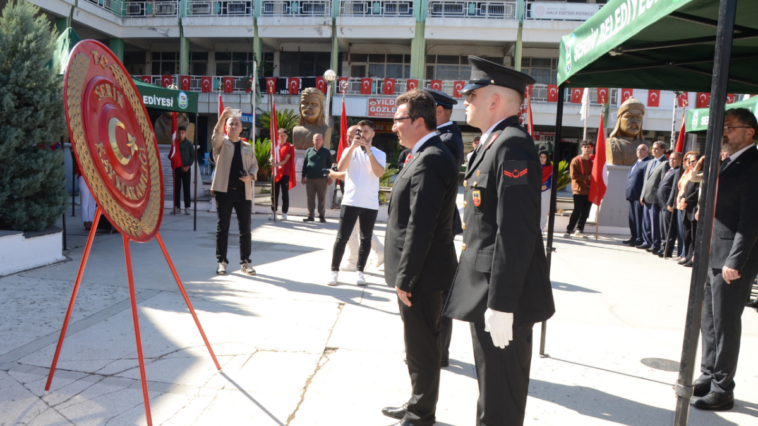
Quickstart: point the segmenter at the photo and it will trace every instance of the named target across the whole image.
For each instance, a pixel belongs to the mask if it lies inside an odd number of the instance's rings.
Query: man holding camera
[[[307,149],[305,153],[302,170],[301,183],[306,186],[308,216],[302,220],[309,223],[314,221],[315,200],[318,195],[318,205],[319,221],[325,224],[325,201],[327,188],[331,183],[331,179],[327,178],[332,164],[332,157],[330,152],[327,148],[323,147],[324,140],[322,135],[317,133],[313,137],[313,142],[314,146]]]
[[[342,202],[338,232],[334,246],[329,280],[327,284],[333,286],[337,284],[339,268],[348,241],[357,220],[360,227],[360,240],[359,257],[357,265],[356,285],[367,285],[363,272],[370,252],[372,235],[379,208],[379,179],[384,173],[386,165],[386,156],[384,152],[371,146],[374,133],[374,123],[368,120],[363,120],[358,123],[358,133],[350,145],[343,153],[338,165],[338,172],[346,172],[345,181],[345,191]]]
[[[258,164],[252,147],[247,143],[241,142],[240,136],[242,125],[239,116],[234,116],[231,108],[226,108],[221,114],[212,134],[212,143],[217,165],[211,188],[214,192],[217,211],[216,254],[218,263],[217,274],[226,275],[228,235],[232,209],[236,211],[239,228],[239,238],[241,271],[249,275],[256,275],[250,261],[251,247],[251,217],[253,194],[252,182],[258,171]],[[224,125],[228,135],[224,138]]]

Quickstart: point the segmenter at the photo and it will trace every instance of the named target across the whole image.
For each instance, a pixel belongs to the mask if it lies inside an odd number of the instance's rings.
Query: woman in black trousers
[[[688,152],[685,158],[685,163],[687,170],[680,180],[677,207],[681,212],[684,231],[685,258],[678,263],[688,267],[692,266],[694,250],[694,242],[697,230],[697,222],[695,218],[695,213],[699,198],[699,187],[700,183],[692,180],[692,177],[697,173],[694,169],[700,156],[697,152]]]

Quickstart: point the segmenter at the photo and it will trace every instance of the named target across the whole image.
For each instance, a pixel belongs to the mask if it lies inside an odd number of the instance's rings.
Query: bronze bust
[[[300,110],[298,125],[293,128],[293,144],[295,149],[304,150],[313,146],[313,136],[316,134],[322,134],[326,145],[331,139],[331,130],[327,124],[324,109],[324,94],[319,90],[315,88],[307,88],[302,92],[299,110]]]
[[[645,105],[637,99],[631,97],[622,104],[617,113],[617,123],[606,144],[606,158],[607,164],[614,165],[633,166],[637,160],[636,149],[641,144],[648,145],[643,136],[642,124],[645,112]]]

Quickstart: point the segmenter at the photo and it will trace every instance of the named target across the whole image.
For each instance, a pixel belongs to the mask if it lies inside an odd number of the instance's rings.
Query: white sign
[[[582,4],[560,3],[536,3],[531,3],[531,19],[566,20],[578,20],[585,21],[594,15],[599,9],[599,5],[595,4]]]

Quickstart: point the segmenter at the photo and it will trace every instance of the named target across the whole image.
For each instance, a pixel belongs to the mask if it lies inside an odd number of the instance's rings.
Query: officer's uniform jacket
[[[456,181],[464,159],[464,149],[462,137],[462,134],[458,125],[453,122],[452,124],[441,127],[437,129],[440,138],[447,147],[454,158],[456,163]],[[458,235],[463,232],[460,215],[457,206],[454,206],[453,225],[453,234]]]
[[[418,150],[395,179],[388,208],[389,215],[385,237],[385,280],[388,286],[397,287],[408,292],[420,292],[443,291],[449,289],[457,266],[456,252],[453,241],[452,224],[455,202],[457,195],[457,176],[454,169],[455,159],[436,134],[426,141]]]
[[[512,116],[499,123],[479,146],[471,161],[464,180],[464,192],[463,245],[458,268],[444,311],[445,316],[464,321],[483,323],[486,309],[514,313],[514,325],[540,322],[550,318],[555,311],[544,246],[539,226],[542,174],[537,150],[531,137],[518,123],[517,116]]]

